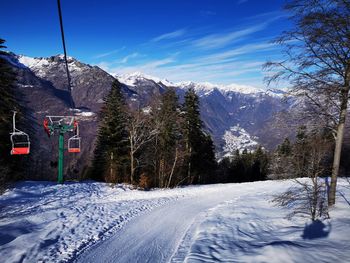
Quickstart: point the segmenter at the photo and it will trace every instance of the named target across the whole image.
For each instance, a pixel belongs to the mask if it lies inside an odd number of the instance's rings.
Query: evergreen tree
[[[119,181],[124,181],[128,179],[129,152],[128,145],[127,117],[126,104],[121,89],[121,84],[116,80],[115,80],[102,108],[100,115],[101,119],[99,127],[97,143],[94,153],[92,176],[95,179],[115,183]]]
[[[215,155],[210,136],[206,136],[202,129],[203,124],[200,118],[199,101],[198,97],[193,89],[189,89],[185,94],[184,111],[185,115],[184,120],[184,125],[187,159],[187,174],[190,184],[197,183],[202,183],[203,176],[207,178],[207,177],[211,175],[213,176],[215,171],[213,164],[215,162]]]
[[[280,155],[290,156],[289,155],[291,154],[292,150],[291,144],[289,139],[287,138],[286,137],[282,144],[278,146],[277,151]]]
[[[10,67],[5,57],[9,55],[5,51],[1,50],[7,47],[3,45],[6,41],[0,38],[0,92],[1,96],[0,103],[0,150],[1,154],[0,163],[0,187],[6,183],[13,176],[14,172],[14,168],[19,159],[14,157],[10,155],[11,145],[9,137],[9,134],[12,130],[12,116],[14,110],[20,111],[20,105],[16,102],[14,92],[14,87],[16,80],[16,75]]]
[[[252,167],[253,181],[256,181],[265,180],[267,176],[268,170],[268,164],[269,162],[267,154],[266,154],[261,146],[258,146],[258,147],[256,150],[253,154],[253,162]]]
[[[163,95],[161,99],[161,104],[158,116],[159,129],[158,144],[158,151],[157,149],[158,157],[158,177],[159,187],[169,187],[174,175],[175,169],[178,165],[178,157],[181,146],[180,143],[181,135],[180,122],[179,124],[178,98],[176,94],[174,89],[168,89]]]
[[[201,158],[202,158],[198,173],[199,173],[199,183],[215,183],[216,181],[216,176],[217,164],[215,156],[215,147],[210,135],[205,134],[204,137],[203,143],[201,145]]]
[[[310,152],[307,133],[306,126],[302,126],[298,128],[298,129],[296,137],[296,140],[293,146],[293,158],[292,158],[295,170],[295,176],[298,177],[304,177],[306,176],[305,172],[307,168],[308,164],[309,156]]]

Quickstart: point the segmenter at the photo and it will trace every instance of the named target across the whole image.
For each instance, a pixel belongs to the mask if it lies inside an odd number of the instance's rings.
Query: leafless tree
[[[321,134],[316,134],[307,140],[308,157],[302,164],[298,163],[297,165],[299,169],[297,176],[300,172],[308,178],[300,179],[294,179],[295,185],[291,187],[285,192],[276,196],[273,200],[277,205],[288,208],[291,212],[286,216],[290,218],[296,215],[309,215],[313,221],[319,218],[329,217],[328,213],[327,196],[327,187],[324,179],[320,177],[326,173],[327,166],[325,163],[331,145],[328,139]],[[295,172],[296,168],[291,171]],[[296,162],[293,161],[295,166]]]
[[[318,115],[319,119],[326,120],[327,126],[332,130],[335,142],[335,146],[332,170],[331,184],[328,199],[328,204],[334,206],[337,180],[344,134],[344,129],[349,98],[350,80],[350,1],[346,0],[290,0],[285,8],[290,11],[292,20],[295,24],[294,28],[284,33],[276,42],[284,47],[283,54],[287,58],[283,61],[266,63],[266,68],[275,72],[272,76],[267,78],[268,83],[281,79],[287,79],[292,85],[291,92],[295,95],[305,98]]]
[[[140,167],[141,163],[137,155],[141,149],[155,137],[159,132],[158,128],[155,126],[151,127],[150,119],[146,111],[146,113],[140,110],[136,110],[129,113],[129,119],[128,126],[130,150],[130,182],[134,184],[134,178],[136,169]]]

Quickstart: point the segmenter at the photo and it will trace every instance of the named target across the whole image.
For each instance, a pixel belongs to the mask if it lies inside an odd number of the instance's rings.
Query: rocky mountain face
[[[217,151],[220,155],[229,154],[232,145],[238,141],[241,148],[253,148],[260,144],[268,149],[272,149],[287,136],[292,134],[293,130],[276,127],[276,114],[290,108],[291,104],[283,101],[281,91],[265,91],[246,86],[229,85],[223,86],[206,83],[199,84],[191,82],[181,83],[174,83],[138,73],[121,76],[113,76],[98,67],[82,63],[72,57],[67,58],[72,80],[72,98],[75,104],[74,110],[69,107],[70,95],[67,91],[67,81],[63,56],[59,55],[46,58],[32,58],[10,54],[8,61],[18,75],[17,91],[22,104],[26,107],[32,123],[32,128],[30,132],[32,149],[31,156],[31,168],[26,170],[32,179],[34,173],[39,178],[44,178],[44,175],[50,174],[50,179],[55,179],[57,170],[57,148],[58,140],[57,135],[49,138],[43,130],[42,123],[46,115],[75,115],[79,122],[82,144],[82,152],[77,155],[65,153],[65,165],[68,178],[81,178],[85,173],[93,153],[98,125],[98,113],[103,102],[103,98],[107,95],[113,81],[117,78],[123,85],[123,91],[129,104],[135,107],[146,107],[154,97],[160,96],[168,87],[175,87],[181,102],[187,89],[194,88],[200,98],[201,114],[206,130],[212,135]],[[66,134],[66,141],[72,135]]]

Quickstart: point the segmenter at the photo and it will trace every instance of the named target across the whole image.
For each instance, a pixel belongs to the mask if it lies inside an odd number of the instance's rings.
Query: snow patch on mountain
[[[161,79],[157,77],[145,74],[141,72],[135,72],[131,73],[119,75],[114,75],[120,82],[125,84],[129,86],[135,87],[139,81],[151,80],[159,84],[161,83],[167,86],[170,86],[186,90],[192,88],[196,91],[199,96],[207,96],[211,94],[215,90],[217,90],[225,96],[232,92],[248,95],[261,94],[263,93],[272,96],[282,96],[286,93],[280,90],[267,90],[248,85],[243,85],[234,83],[227,85],[216,84],[208,82],[202,82],[198,83],[191,81],[187,81],[174,83],[166,79]]]
[[[158,84],[160,84],[160,83],[167,86],[174,86],[174,84],[166,79],[160,79],[160,78],[149,75],[139,72],[133,72],[135,73],[130,73],[119,75],[114,75],[118,80],[120,82],[129,86],[134,87],[136,86],[137,82],[147,80],[151,80]]]
[[[253,150],[257,147],[258,143],[258,141],[257,143],[258,138],[254,136],[252,136],[243,128],[238,124],[232,127],[224,133],[223,138],[225,144],[223,148],[224,154],[224,156],[230,156],[234,155],[235,151],[238,150],[241,152],[245,149],[249,150]]]
[[[18,57],[18,61],[22,64],[32,69],[32,68],[36,68],[45,66],[49,65],[49,62],[44,58],[35,58],[24,56],[23,57],[22,55]]]
[[[58,64],[64,60],[64,55],[60,54],[61,55],[58,55],[46,58],[40,57],[35,57],[35,58],[22,55],[17,55],[17,59],[19,63],[18,67],[23,65],[28,68],[32,70],[34,73],[40,77],[44,77],[47,73],[46,67],[47,68],[55,64]],[[74,59],[73,57],[67,56],[68,67],[71,73],[83,71],[82,70],[84,64],[81,63]]]

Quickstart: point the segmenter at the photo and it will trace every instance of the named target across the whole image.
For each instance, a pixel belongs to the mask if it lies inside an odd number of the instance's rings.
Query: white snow
[[[118,80],[120,82],[129,86],[130,86],[134,87],[139,80],[151,80],[158,84],[161,83],[168,86],[173,86],[174,84],[166,79],[160,79],[160,78],[149,75],[139,72],[135,72],[131,73],[128,73],[120,75],[115,75],[115,76]]]
[[[34,68],[38,68],[49,65],[49,62],[44,58],[34,58],[21,55],[19,56],[18,57],[18,61],[29,68],[33,69]]]
[[[331,219],[313,222],[304,218],[296,218],[289,220],[282,216],[289,212],[277,207],[273,207],[269,200],[272,193],[278,193],[291,185],[292,181],[280,182],[272,181],[242,185],[242,189],[237,188],[237,197],[208,210],[202,221],[191,230],[191,242],[185,241],[179,248],[172,262],[348,262],[350,257],[350,205],[349,201],[350,195],[350,184],[342,179],[338,186],[337,205],[330,212]]]
[[[135,87],[137,81],[152,80],[157,83],[163,83],[164,85],[171,86],[187,90],[187,89],[192,88],[201,96],[206,96],[210,95],[213,90],[217,90],[223,94],[228,95],[227,93],[233,92],[248,95],[254,95],[263,93],[267,94],[271,96],[280,96],[285,93],[280,90],[267,90],[248,85],[234,84],[223,85],[210,83],[211,82],[202,82],[198,83],[190,81],[187,81],[175,83],[169,81],[165,79],[161,79],[157,77],[145,74],[141,72],[134,72],[121,75],[114,75],[120,82],[125,84],[129,86]]]
[[[95,115],[97,115],[93,112],[80,112],[82,113],[78,113],[75,115],[80,115],[84,117],[91,117]]]
[[[62,262],[73,260],[80,262],[232,262],[345,262],[350,256],[350,205],[348,201],[350,197],[350,184],[344,180],[339,180],[337,202],[336,207],[330,211],[331,219],[323,222],[326,227],[311,235],[304,235],[310,221],[300,218],[288,222],[284,217],[288,212],[269,203],[273,195],[286,189],[291,185],[291,181],[271,181],[237,184],[194,186],[169,190],[159,190],[145,191],[133,190],[122,184],[113,188],[106,184],[89,181],[80,183],[71,182],[60,185],[50,182],[21,182],[0,197],[0,253],[2,262]]]
[[[23,65],[29,68],[37,75],[41,77],[44,77],[47,73],[46,69],[45,68],[58,63],[59,62],[49,61],[49,58],[34,58],[22,55],[18,55],[17,57],[19,62]],[[73,57],[67,56],[67,60],[69,69],[72,74],[74,74],[78,73],[82,71],[82,66],[77,64],[78,63]],[[58,55],[59,59],[64,59],[64,55],[60,54],[62,55]]]

